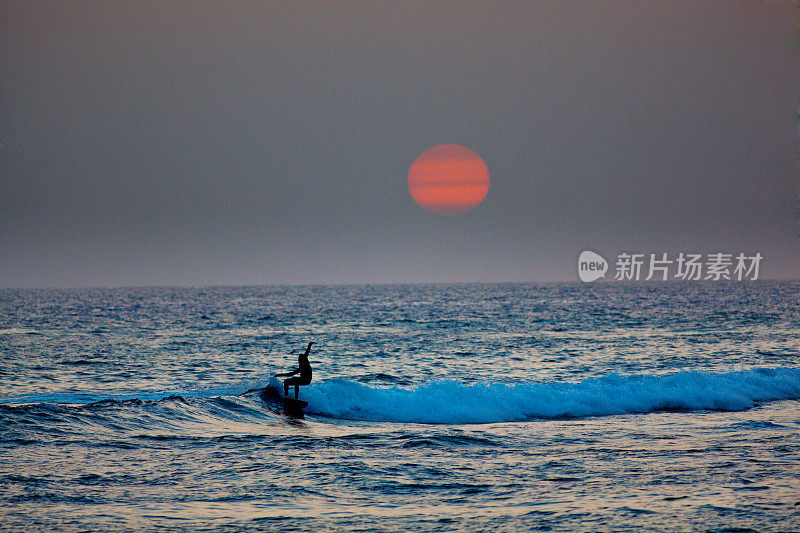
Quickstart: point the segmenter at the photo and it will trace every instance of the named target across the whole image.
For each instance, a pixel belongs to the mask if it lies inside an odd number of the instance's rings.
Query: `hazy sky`
[[[77,286],[575,280],[577,255],[588,247],[612,259],[618,252],[761,252],[763,277],[800,278],[797,117],[800,70],[795,2],[459,2],[0,2],[0,286]],[[448,218],[419,208],[408,193],[407,171],[421,151],[440,143],[458,143],[477,151],[488,165],[492,183],[484,203],[466,214]]]

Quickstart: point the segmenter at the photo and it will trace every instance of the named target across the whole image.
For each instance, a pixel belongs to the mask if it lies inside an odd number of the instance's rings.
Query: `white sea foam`
[[[309,412],[334,418],[394,422],[439,423],[483,423],[517,421],[543,418],[582,417],[674,410],[744,410],[763,402],[778,400],[800,399],[800,368],[783,368],[752,369],[719,374],[696,372],[682,372],[664,376],[648,375],[621,376],[613,374],[576,383],[558,382],[510,384],[498,383],[464,384],[452,381],[434,381],[412,389],[396,388],[375,388],[345,380],[332,380],[314,384],[304,389],[302,395],[309,403]]]

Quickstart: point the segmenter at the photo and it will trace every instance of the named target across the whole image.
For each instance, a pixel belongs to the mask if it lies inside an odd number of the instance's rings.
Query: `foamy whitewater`
[[[1,290],[0,301],[0,530],[210,529],[215,530],[616,530],[800,531],[800,284],[793,282],[742,283],[520,284],[76,290]],[[285,415],[279,403],[262,400],[261,387],[282,385],[272,374],[291,370],[309,340],[315,380],[299,394],[309,404],[303,419]]]

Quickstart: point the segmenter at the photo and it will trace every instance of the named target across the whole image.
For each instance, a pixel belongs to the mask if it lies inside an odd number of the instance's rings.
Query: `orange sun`
[[[428,149],[418,156],[411,165],[408,175],[408,185],[411,196],[424,209],[439,214],[452,216],[469,211],[482,202],[488,192],[490,179],[487,166],[477,153],[470,149],[456,144],[441,144]]]

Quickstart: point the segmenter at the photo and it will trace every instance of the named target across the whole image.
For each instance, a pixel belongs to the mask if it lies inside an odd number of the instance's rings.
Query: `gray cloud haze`
[[[800,233],[798,229],[797,103],[799,72],[795,4],[788,2],[636,2],[593,3],[351,2],[308,3],[180,2],[2,2],[0,10],[0,286],[65,286],[574,280],[577,255],[587,247],[611,256],[619,252],[761,252],[765,277],[800,278]],[[449,218],[423,211],[410,197],[405,180],[410,163],[424,150],[439,143],[458,143],[477,151],[487,163],[492,183],[485,201],[471,212]]]

